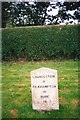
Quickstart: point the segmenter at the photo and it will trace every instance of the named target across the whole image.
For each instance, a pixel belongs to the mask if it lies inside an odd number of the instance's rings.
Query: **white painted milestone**
[[[57,70],[46,68],[42,68],[32,71],[31,72],[31,82],[32,98],[32,106],[34,110],[43,111],[58,110],[59,110],[59,106],[58,95],[58,81],[57,74]]]

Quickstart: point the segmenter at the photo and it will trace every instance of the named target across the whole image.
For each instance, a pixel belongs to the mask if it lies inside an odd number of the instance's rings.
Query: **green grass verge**
[[[3,76],[1,77],[3,78],[2,81],[3,86],[2,89],[2,100],[3,104],[2,111],[2,117],[5,118],[64,118],[78,118],[78,80],[78,65],[77,61],[69,60],[70,61],[63,60],[65,61],[52,61],[52,60],[50,61],[31,62],[3,62],[2,67]],[[59,101],[59,105],[60,109],[58,111],[52,110],[54,111],[44,112],[39,112],[32,109],[31,86],[30,72],[35,69],[37,69],[41,67],[46,67],[58,70],[58,79]]]

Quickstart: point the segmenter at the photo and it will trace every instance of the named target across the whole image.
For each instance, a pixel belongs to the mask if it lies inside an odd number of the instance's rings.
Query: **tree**
[[[10,3],[6,2],[2,2],[2,27],[6,27],[6,24],[10,17],[9,12]]]
[[[14,21],[15,25],[20,25],[18,26],[25,25],[42,25],[46,22],[45,21],[47,14],[47,7],[48,7],[50,3],[48,2],[35,2],[31,4],[28,2],[21,2],[23,3],[18,3],[16,9],[14,9],[14,13],[11,14],[15,16],[16,17],[12,17]],[[17,9],[17,13],[16,11]]]
[[[48,2],[35,2],[35,4],[34,9],[32,14],[32,18],[34,22],[34,25],[44,25],[45,23],[45,21],[47,17],[47,8],[49,7],[50,3]]]
[[[64,21],[66,25],[67,24],[71,23],[75,20],[78,20],[79,23],[80,21],[79,17],[80,19],[80,2],[62,2],[64,3],[60,2],[56,2],[55,5],[54,3],[50,5],[54,5],[54,10],[55,9],[57,5],[59,9],[58,12],[58,14],[54,16],[52,14],[52,20],[51,24],[55,24],[64,23]],[[72,11],[73,14],[71,14]],[[70,21],[71,20],[73,21]]]
[[[7,22],[7,17],[6,19],[5,14],[7,15],[7,16],[10,20],[11,21],[13,26],[14,26],[18,25],[16,26],[31,25],[43,25],[45,21],[47,15],[46,11],[47,13],[47,7],[48,7],[50,3],[48,2],[35,2],[31,4],[28,2],[21,2],[17,3],[13,2],[10,2],[9,6],[7,6],[7,8],[3,6],[6,6],[6,3],[2,4],[2,7],[5,9],[2,9],[2,12],[5,13],[4,15],[3,13],[3,18],[6,20],[5,23]]]
[[[32,25],[44,25],[48,20],[48,24],[58,24],[63,23],[68,24],[73,22],[73,20],[78,20],[78,22],[80,22],[79,17],[80,19],[80,2],[30,2],[32,3],[28,2],[17,2],[19,3],[13,2],[9,2],[11,3],[6,2],[2,2],[2,26],[5,27],[6,25],[7,19],[8,21],[10,20],[13,26],[17,26]],[[58,9],[58,13],[56,15],[52,14],[48,14],[48,11],[51,11],[56,9]],[[70,13],[72,10],[73,14]],[[50,10],[47,9],[50,7]]]

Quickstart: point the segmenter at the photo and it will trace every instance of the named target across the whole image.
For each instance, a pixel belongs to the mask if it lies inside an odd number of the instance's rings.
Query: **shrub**
[[[10,60],[14,58],[14,59],[21,58],[25,58],[27,60],[34,60],[51,59],[63,57],[66,58],[78,58],[79,53],[80,49],[79,45],[78,47],[79,36],[79,32],[80,26],[52,26],[46,27],[47,26],[43,27],[26,27],[20,28],[6,29],[2,29],[2,59],[5,60]]]

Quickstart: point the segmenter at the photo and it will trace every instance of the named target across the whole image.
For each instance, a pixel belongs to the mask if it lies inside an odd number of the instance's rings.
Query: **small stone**
[[[42,68],[32,71],[31,72],[31,82],[32,98],[32,106],[34,110],[41,111],[46,111],[55,110],[59,110],[59,106],[58,95],[58,83],[57,74],[57,70],[46,68]]]

